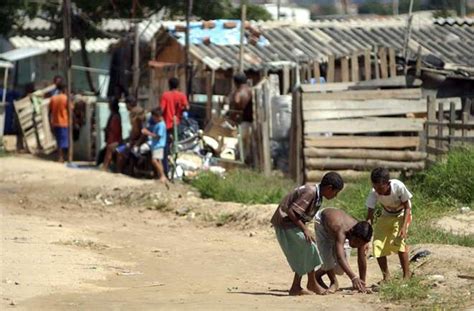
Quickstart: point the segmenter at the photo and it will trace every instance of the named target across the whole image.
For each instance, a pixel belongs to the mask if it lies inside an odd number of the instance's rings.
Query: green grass
[[[427,298],[429,293],[430,287],[426,281],[419,277],[415,276],[408,280],[404,280],[399,278],[393,278],[388,281],[384,283],[380,286],[380,293],[382,300],[387,301],[393,302],[402,301],[412,301],[423,300]]]
[[[266,177],[263,174],[249,170],[232,170],[224,178],[210,172],[203,172],[194,179],[190,181],[191,185],[200,191],[202,197],[207,198],[212,198],[218,201],[229,201],[247,204],[258,204],[279,203],[283,196],[287,194],[295,185],[293,182],[278,176]]]
[[[412,183],[415,189],[422,191],[425,195],[430,196],[433,200],[444,199],[454,199],[464,204],[471,204],[474,200],[474,147],[460,147],[450,152],[444,161],[438,163],[429,169],[414,176]]]
[[[10,154],[7,152],[0,146],[0,158],[9,156]]]

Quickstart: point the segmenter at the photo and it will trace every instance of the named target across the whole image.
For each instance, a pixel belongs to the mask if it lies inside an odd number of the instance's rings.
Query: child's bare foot
[[[324,282],[322,278],[323,277],[316,277],[316,280],[319,285],[320,286],[324,289],[328,289],[328,287]]]
[[[329,288],[328,289],[328,293],[334,293],[339,289],[339,285],[338,282],[333,282],[335,283],[331,283]]]
[[[325,295],[327,294],[327,290],[324,288],[318,285],[311,287],[309,285],[307,289],[312,292],[313,292],[318,295]]]
[[[298,288],[300,289],[290,289],[289,294],[291,296],[297,296],[306,295],[310,295],[315,294],[311,291],[308,291],[302,288]]]

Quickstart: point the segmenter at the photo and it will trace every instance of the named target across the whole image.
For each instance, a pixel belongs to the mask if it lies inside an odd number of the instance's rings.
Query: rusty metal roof
[[[312,61],[326,61],[328,56],[341,57],[375,47],[392,47],[400,55],[403,49],[406,26],[397,20],[386,24],[384,19],[375,19],[370,24],[364,21],[362,25],[358,22],[316,23],[304,26],[297,26],[275,27],[273,22],[267,27],[263,23],[262,34],[271,43],[265,46],[251,45],[246,45],[244,63],[245,69],[259,70],[265,67],[272,69],[274,61],[286,61],[302,63]],[[424,20],[413,26],[409,49],[413,56],[421,45],[422,54],[432,54],[441,58],[444,62],[464,66],[474,67],[474,26],[473,19],[444,19],[431,20],[430,24]],[[194,44],[192,50],[197,58],[201,59],[205,58],[210,61],[217,60],[220,69],[236,68],[238,64],[238,45],[226,46]]]

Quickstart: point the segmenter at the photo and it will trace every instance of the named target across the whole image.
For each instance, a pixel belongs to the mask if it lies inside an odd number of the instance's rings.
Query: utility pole
[[[244,52],[244,40],[245,30],[246,10],[246,5],[244,5],[242,0],[241,11],[241,22],[240,37],[240,41],[239,60],[239,73],[243,73],[243,68],[244,68],[243,64]]]
[[[72,82],[71,65],[71,51],[70,47],[71,39],[71,0],[63,0],[63,23],[64,45],[64,69],[66,84],[67,105],[68,111],[68,128],[69,126],[68,135],[69,144],[68,153],[68,162],[72,162],[73,158],[73,137],[72,133],[73,125],[73,115],[72,106],[69,104],[72,102],[71,91]]]
[[[407,27],[405,35],[404,45],[403,50],[403,54],[405,63],[404,72],[406,76],[408,69],[408,47],[411,35],[411,28],[413,16],[412,17],[413,4],[413,0],[410,0],[409,12],[408,13]]]
[[[190,63],[190,17],[192,13],[192,0],[187,0],[186,19],[186,23],[185,46],[185,69],[186,91],[189,102],[192,92],[192,67]]]
[[[133,79],[132,92],[135,97],[138,101],[138,89],[140,72],[139,63],[139,59],[140,37],[139,29],[138,24],[139,26],[138,20],[135,24],[134,42],[133,63]]]
[[[281,0],[277,0],[277,19],[279,22],[280,18],[280,14]]]
[[[460,0],[460,15],[461,17],[465,17],[466,15],[466,0]]]
[[[399,15],[399,0],[392,0],[392,5],[393,15]]]

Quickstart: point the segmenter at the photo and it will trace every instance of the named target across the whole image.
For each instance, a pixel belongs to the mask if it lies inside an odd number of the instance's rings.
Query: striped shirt
[[[272,225],[276,227],[289,228],[296,227],[297,225],[291,221],[287,213],[289,209],[292,209],[302,222],[305,223],[311,221],[322,204],[322,196],[320,193],[320,185],[305,185],[295,189],[286,196],[283,199],[276,210],[271,220]]]

